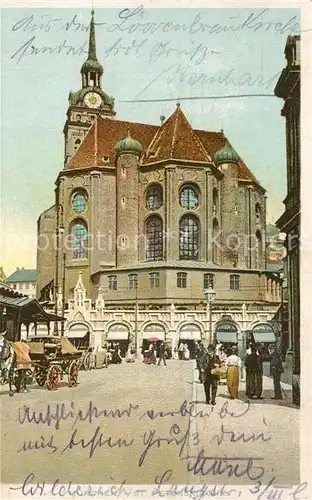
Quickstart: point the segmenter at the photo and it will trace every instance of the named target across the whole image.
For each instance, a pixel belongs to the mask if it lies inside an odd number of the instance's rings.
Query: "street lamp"
[[[139,355],[139,351],[138,326],[138,275],[135,280],[135,349],[136,353],[135,356],[138,360]]]
[[[58,293],[59,271],[59,257],[60,241],[60,237],[64,232],[64,226],[62,221],[62,219],[59,227],[57,221],[56,234],[56,264],[55,275],[54,298],[55,302],[54,306],[55,310],[55,314],[57,317],[58,313],[58,306],[57,301]],[[56,321],[55,324],[55,334],[58,335],[58,321]]]
[[[208,289],[204,289],[204,293],[207,303],[209,307],[209,329],[210,343],[211,343],[213,339],[213,344],[215,344],[215,339],[213,338],[212,325],[212,303],[216,298],[216,293],[211,285]]]

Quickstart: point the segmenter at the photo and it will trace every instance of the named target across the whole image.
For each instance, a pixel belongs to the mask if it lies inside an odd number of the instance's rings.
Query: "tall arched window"
[[[261,215],[262,213],[261,208],[259,204],[260,203],[256,203],[255,208],[256,224],[260,224],[261,222]]]
[[[197,208],[199,204],[199,200],[198,191],[194,186],[186,185],[181,189],[180,194],[180,203],[181,207],[186,209],[188,210],[192,209]]]
[[[216,216],[218,212],[219,208],[219,199],[218,192],[217,188],[213,188],[213,216]]]
[[[156,185],[152,185],[147,189],[146,198],[146,207],[150,210],[156,210],[160,208],[162,206],[163,202],[163,194],[162,189],[160,186]]]
[[[260,231],[257,231],[255,237],[256,235],[255,242],[255,268],[259,268],[261,264],[261,250],[262,240]]]
[[[88,232],[87,227],[84,221],[77,221],[72,225],[71,234],[72,242],[71,240],[72,248],[72,259],[82,259],[87,258],[88,252]]]
[[[199,260],[199,243],[200,235],[199,222],[197,218],[191,215],[186,215],[181,218],[179,226],[179,258],[182,260]]]
[[[218,253],[220,237],[219,232],[219,225],[217,220],[215,218],[213,222],[213,226],[212,237],[213,235],[212,242],[212,261],[215,263],[219,262],[218,261]]]
[[[163,223],[161,218],[157,216],[153,216],[147,219],[145,227],[146,241],[146,259],[149,261],[154,261],[163,260]]]

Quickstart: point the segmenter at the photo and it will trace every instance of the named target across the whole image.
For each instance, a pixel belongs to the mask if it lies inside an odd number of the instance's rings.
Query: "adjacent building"
[[[107,339],[130,340],[136,334],[143,340],[153,333],[156,337],[171,339],[174,344],[180,339],[198,340],[212,335],[208,325],[199,318],[203,315],[207,316],[204,289],[213,288],[216,293],[214,312],[237,332],[244,332],[247,322],[236,322],[229,311],[253,310],[253,323],[267,323],[278,308],[281,298],[281,280],[266,269],[266,192],[222,131],[218,132],[194,129],[178,103],[169,118],[162,117],[157,125],[130,122],[117,119],[113,98],[102,89],[103,68],[96,55],[94,16],[92,12],[88,56],[81,68],[81,89],[70,95],[64,132],[65,144],[64,166],[56,180],[55,205],[47,209],[38,219],[38,296],[49,298],[54,289],[54,300],[62,307],[66,304],[71,318],[75,318],[74,304],[86,302],[89,311],[101,302],[101,329]],[[173,323],[168,316],[172,310],[180,313],[180,320]],[[99,333],[98,318],[87,326]],[[76,320],[84,318],[80,305]],[[79,301],[79,287],[84,290]],[[140,314],[146,319],[140,324]],[[257,314],[264,311],[262,319]]]
[[[20,293],[31,298],[36,298],[36,285],[37,273],[36,269],[31,269],[17,268],[16,271],[9,276],[6,281],[15,291]]]
[[[284,99],[284,105],[281,114],[285,117],[286,129],[287,184],[287,195],[284,201],[285,211],[276,223],[279,229],[287,235],[286,243],[287,247],[287,274],[288,296],[289,338],[288,357],[292,360],[293,382],[293,402],[300,405],[300,244],[300,172],[301,168],[300,159],[300,35],[288,36],[285,51],[285,56],[287,63],[281,74],[275,89],[275,96]]]

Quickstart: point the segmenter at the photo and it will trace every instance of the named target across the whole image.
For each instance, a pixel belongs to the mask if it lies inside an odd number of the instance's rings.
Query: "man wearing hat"
[[[217,392],[218,384],[218,375],[214,375],[211,370],[213,370],[221,365],[219,357],[215,354],[215,350],[213,344],[209,344],[208,348],[204,352],[199,361],[200,370],[202,375],[202,381],[204,385],[205,394],[206,398],[206,404],[210,404],[215,405],[216,401],[215,402]]]

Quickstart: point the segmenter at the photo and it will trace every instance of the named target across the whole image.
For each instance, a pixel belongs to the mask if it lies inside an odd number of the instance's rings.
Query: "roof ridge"
[[[173,132],[171,145],[170,156],[171,160],[173,157],[173,152],[176,139],[176,134],[178,123],[178,119],[181,113],[179,113],[180,109],[180,105],[177,105],[177,107],[175,111],[172,116],[175,117]]]
[[[212,160],[206,149],[202,143],[202,142],[198,136],[190,123],[181,109],[179,107],[181,115],[191,131],[191,133],[195,140],[198,144],[207,160],[210,161]]]

